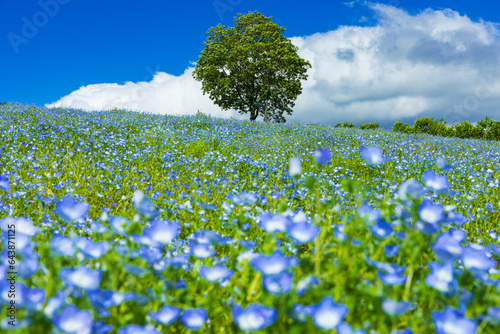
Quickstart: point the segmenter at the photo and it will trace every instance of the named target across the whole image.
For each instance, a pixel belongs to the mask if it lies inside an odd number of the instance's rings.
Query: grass
[[[500,144],[494,141],[468,140],[304,124],[274,124],[213,118],[199,113],[195,116],[166,116],[117,110],[102,112],[42,108],[18,104],[0,105],[0,200],[2,239],[0,266],[1,302],[7,307],[9,285],[3,275],[9,268],[8,225],[15,224],[16,326],[11,326],[3,315],[2,329],[20,333],[73,333],[108,332],[131,333],[137,324],[143,332],[185,333],[197,319],[188,309],[204,309],[208,318],[201,321],[200,332],[229,333],[258,329],[263,332],[302,333],[329,331],[348,334],[351,327],[365,333],[453,333],[499,333],[500,284],[498,238],[499,228]],[[155,314],[166,304],[179,309],[180,317],[171,323],[159,321]],[[202,268],[221,265],[231,272],[212,283]],[[290,260],[278,259],[268,270],[279,270],[273,276],[260,267],[265,257],[278,251]],[[304,242],[296,239],[308,234],[295,229],[301,220],[320,229]],[[386,160],[379,164],[370,163],[376,152],[361,154],[363,147],[379,147]],[[253,304],[268,307],[245,318],[237,312]],[[291,158],[300,158],[300,175],[290,176]],[[314,154],[320,147],[332,153],[323,165]],[[413,178],[423,192],[403,191]],[[450,168],[435,163],[441,157]],[[462,331],[451,332],[450,326],[458,325]],[[127,221],[120,229],[117,216]],[[431,181],[422,176],[430,169]],[[75,268],[85,268],[73,276]]]

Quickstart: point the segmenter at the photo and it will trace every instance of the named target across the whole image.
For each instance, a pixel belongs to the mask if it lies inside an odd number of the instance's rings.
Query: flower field
[[[89,112],[67,109],[50,109],[18,104],[0,105],[0,300],[2,311],[0,332],[25,333],[184,333],[195,330],[204,333],[258,332],[263,333],[500,333],[500,145],[499,141],[471,140],[314,125],[260,123],[208,117],[199,113],[195,116],[170,116],[124,111]]]

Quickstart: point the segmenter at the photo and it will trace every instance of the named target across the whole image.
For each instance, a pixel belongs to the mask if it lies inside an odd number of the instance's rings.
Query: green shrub
[[[412,126],[411,128],[408,124],[400,122],[401,121],[396,121],[393,126],[393,127],[391,131],[396,132],[409,134],[412,133]]]
[[[363,124],[359,126],[359,129],[377,129],[379,126],[379,124],[375,122],[371,123],[369,123]]]
[[[443,119],[438,120],[434,120],[434,118],[430,117],[424,117],[420,118],[417,118],[414,123],[413,127],[414,131],[418,133],[423,133],[438,136],[443,136],[447,133],[447,129],[446,122],[443,121]]]
[[[455,131],[455,135],[456,137],[464,139],[469,138],[474,138],[474,132],[475,134],[474,126],[468,121],[463,121],[462,123],[454,125]]]
[[[350,122],[344,122],[342,123],[337,123],[333,126],[336,127],[341,127],[350,128],[354,128],[354,124]]]

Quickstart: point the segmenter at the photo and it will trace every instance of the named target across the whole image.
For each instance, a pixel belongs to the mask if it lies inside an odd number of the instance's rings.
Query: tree
[[[207,33],[208,37],[204,43],[205,48],[200,55],[193,73],[193,77],[202,83],[203,94],[209,94],[210,99],[223,110],[234,109],[241,114],[250,113],[250,120],[255,121],[259,114],[263,115],[265,121],[285,122],[284,113],[291,115],[295,100],[302,91],[301,80],[307,79],[307,69],[311,66],[309,62],[301,58],[297,53],[298,48],[292,44],[290,40],[281,34],[286,29],[277,25],[271,21],[271,17],[267,17],[256,11],[245,14],[237,14],[234,20],[234,27],[226,27],[220,24],[209,29]]]

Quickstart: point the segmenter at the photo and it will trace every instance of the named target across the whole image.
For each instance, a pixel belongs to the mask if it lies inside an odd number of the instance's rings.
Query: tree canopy
[[[220,24],[209,29],[207,33],[207,39],[204,43],[205,48],[200,55],[193,73],[193,77],[202,83],[203,94],[208,94],[213,102],[224,110],[235,109],[241,114],[250,113],[250,120],[256,120],[260,113],[266,121],[285,122],[284,113],[291,115],[295,100],[302,91],[301,80],[307,79],[307,69],[311,67],[310,63],[299,56],[297,52],[298,48],[292,44],[291,40],[281,35],[286,29],[272,22],[271,18],[256,11],[245,14],[238,14],[234,19],[234,27],[227,27]]]

